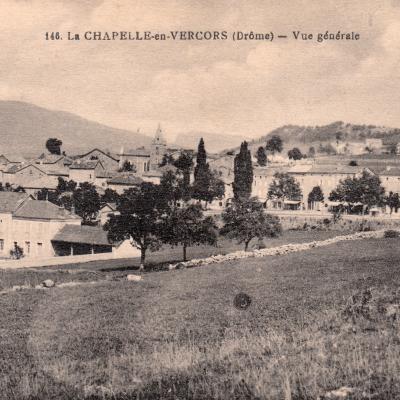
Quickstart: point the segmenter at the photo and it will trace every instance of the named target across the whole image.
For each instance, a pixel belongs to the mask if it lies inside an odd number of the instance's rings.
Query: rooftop
[[[91,170],[96,168],[98,164],[102,165],[100,161],[98,160],[84,160],[78,159],[80,160],[76,160],[70,165],[70,169],[82,169]]]
[[[30,199],[14,212],[14,216],[18,218],[34,219],[57,220],[67,220],[80,219],[80,217],[76,215],[71,213],[65,209],[47,201],[43,201],[39,200]]]
[[[69,225],[67,224],[56,234],[52,240],[53,241],[65,242],[70,243],[77,243],[95,245],[111,245],[110,241],[109,241],[107,236],[107,232],[100,227],[95,226],[75,225]]]
[[[132,175],[124,175],[120,176],[117,176],[107,181],[108,184],[125,185],[140,185],[143,181],[142,179],[136,176]]]
[[[0,194],[0,213],[12,213],[16,211],[23,203],[25,201],[30,197],[27,193],[11,192],[1,191]]]

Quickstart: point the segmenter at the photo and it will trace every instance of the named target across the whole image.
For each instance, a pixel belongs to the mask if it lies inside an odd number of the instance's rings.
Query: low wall
[[[60,265],[86,262],[104,260],[116,259],[120,259],[127,258],[127,256],[123,254],[119,255],[114,253],[108,252],[110,253],[103,253],[82,255],[66,256],[43,258],[24,258],[17,260],[0,260],[0,269],[14,269],[23,268],[42,267]]]

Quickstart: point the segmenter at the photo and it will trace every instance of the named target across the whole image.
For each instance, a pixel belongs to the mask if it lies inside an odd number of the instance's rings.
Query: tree
[[[210,183],[209,192],[211,201],[215,199],[221,199],[224,197],[225,193],[225,185],[224,181],[220,178],[220,176],[217,171],[212,171],[210,177]]]
[[[117,203],[118,199],[119,199],[119,195],[115,190],[108,188],[106,188],[103,195],[101,197],[101,204],[112,203]]]
[[[364,215],[365,208],[373,206],[382,206],[384,203],[385,197],[384,199],[385,190],[382,186],[379,177],[369,173],[368,171],[364,170],[361,176],[349,177],[340,181],[338,186],[331,193],[329,197],[330,200],[334,201],[347,202],[352,208],[356,203],[360,203],[363,205],[362,212]]]
[[[211,176],[209,166],[207,162],[207,157],[203,138],[201,138],[198,147],[195,170],[194,171],[194,182],[192,188],[192,198],[199,200],[204,200],[206,203],[210,201],[210,182]]]
[[[253,171],[251,155],[250,150],[248,150],[248,145],[246,141],[241,143],[240,152],[235,156],[234,161],[234,174],[233,191],[235,199],[245,198],[249,198],[251,196],[253,179]]]
[[[273,154],[277,153],[276,152],[280,153],[282,151],[283,147],[283,142],[281,138],[277,135],[274,135],[267,141],[266,146],[266,150],[269,151]]]
[[[257,161],[260,166],[266,166],[267,162],[267,156],[264,147],[260,146],[257,151],[256,155]]]
[[[316,152],[314,147],[312,146],[311,146],[308,151],[308,156],[311,158],[315,157]]]
[[[160,182],[160,190],[162,195],[169,204],[175,206],[178,201],[182,199],[183,179],[182,174],[178,169],[175,174],[172,170],[165,172],[162,176]]]
[[[174,164],[174,160],[173,156],[167,153],[166,152],[163,156],[162,160],[160,164],[160,167],[167,165],[171,165]]]
[[[234,199],[232,203],[226,209],[222,214],[222,218],[224,225],[221,230],[221,234],[229,238],[237,240],[239,244],[244,243],[245,247],[245,251],[247,251],[250,241],[254,238],[261,240],[266,237],[276,237],[281,233],[282,229],[278,217],[266,214],[261,203],[254,198],[242,198],[240,199]]]
[[[178,158],[173,165],[180,170],[183,176],[181,183],[182,200],[186,201],[190,200],[191,196],[190,179],[190,175],[193,165],[193,155],[189,152],[183,150]]]
[[[161,194],[160,187],[148,182],[143,182],[139,187],[131,188],[125,191],[120,197],[117,203],[117,209],[121,215],[110,215],[108,220],[104,227],[108,234],[109,240],[116,241],[131,240],[131,245],[141,250],[141,255],[140,270],[144,269],[146,254],[147,250],[157,250],[161,245],[160,237],[162,218],[165,217],[168,207]]]
[[[136,166],[133,164],[128,161],[130,160],[125,160],[122,166],[119,170],[119,172],[136,172]]]
[[[203,244],[215,245],[217,241],[217,227],[212,217],[203,218],[203,213],[200,205],[191,204],[182,208],[175,208],[164,219],[162,231],[163,231],[162,238],[163,242],[170,244],[173,246],[182,245],[183,249],[183,260],[187,261],[187,247]]]
[[[324,195],[322,190],[320,186],[315,186],[311,191],[308,196],[308,202],[314,209],[314,203],[318,203],[324,201]]]
[[[76,214],[83,218],[82,224],[90,224],[91,222],[96,216],[101,206],[100,201],[100,197],[95,188],[95,186],[87,182],[83,182],[72,194],[72,203],[75,208]]]
[[[298,182],[291,176],[285,173],[276,172],[273,180],[269,187],[268,194],[267,194],[269,199],[275,199],[283,201],[286,200],[290,200],[294,201],[301,200],[302,194],[300,186]]]
[[[56,138],[49,138],[46,142],[46,147],[50,154],[52,154],[61,155],[61,151],[62,141]]]
[[[358,166],[358,164],[356,160],[352,160],[349,162],[349,166]]]
[[[390,209],[390,213],[391,215],[394,209],[396,213],[400,207],[400,200],[399,195],[398,193],[394,193],[391,191],[390,191],[388,196],[385,199],[386,204]]]
[[[289,159],[298,160],[302,159],[303,157],[303,156],[300,150],[296,147],[288,151],[288,155]]]

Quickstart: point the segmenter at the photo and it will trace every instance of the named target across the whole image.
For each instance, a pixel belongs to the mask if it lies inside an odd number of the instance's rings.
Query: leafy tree
[[[49,138],[46,142],[46,147],[50,154],[52,154],[61,155],[61,151],[62,141],[56,138]]]
[[[302,194],[300,186],[298,182],[291,176],[285,173],[276,172],[273,180],[269,187],[268,194],[268,199],[277,199],[282,201],[287,200],[301,200]]]
[[[253,179],[253,171],[251,155],[248,145],[245,140],[241,145],[239,153],[235,156],[234,161],[234,174],[233,191],[235,199],[245,198],[249,198],[251,196]]]
[[[182,188],[183,190],[183,177],[181,172],[178,169],[176,172],[170,171],[165,172],[161,178],[160,183],[160,188],[162,195],[167,202],[171,205],[175,206],[178,201],[182,199],[183,195]]]
[[[191,204],[181,208],[175,208],[164,219],[162,231],[163,231],[162,238],[163,242],[173,245],[173,246],[182,245],[183,249],[183,260],[187,261],[187,247],[204,244],[215,245],[217,241],[217,227],[212,217],[208,217],[204,218],[202,210],[200,205]]]
[[[308,156],[311,158],[315,157],[316,152],[314,147],[312,146],[311,146],[308,151]]]
[[[212,171],[210,177],[210,183],[209,192],[211,201],[215,199],[221,199],[224,197],[225,193],[225,185],[223,181],[217,171]]]
[[[257,151],[256,156],[258,164],[258,165],[262,166],[266,166],[267,162],[267,156],[264,147],[260,146]]]
[[[183,151],[173,165],[181,171],[183,175],[183,180],[182,178],[181,184],[182,200],[186,201],[190,200],[191,196],[190,179],[190,175],[193,165],[193,155],[189,152]]]
[[[222,214],[222,218],[224,225],[221,230],[221,234],[229,238],[237,240],[239,244],[244,243],[245,247],[245,251],[247,251],[250,241],[254,238],[261,240],[266,237],[276,237],[281,233],[282,229],[278,217],[266,214],[261,203],[254,198],[242,198],[240,199],[234,199],[232,203],[226,209]]]
[[[141,251],[141,259],[140,270],[144,269],[146,254],[147,250],[156,250],[161,246],[160,235],[162,218],[165,217],[168,208],[165,199],[163,199],[159,185],[155,185],[148,182],[144,182],[138,187],[126,189],[117,202],[117,209],[121,215],[110,215],[108,222],[103,227],[108,233],[109,240],[116,241],[130,240],[132,245]]]
[[[119,195],[115,190],[108,188],[106,188],[103,195],[101,197],[101,204],[112,203],[117,203],[118,199],[119,199]]]
[[[119,170],[119,172],[136,172],[136,166],[133,164],[128,161],[130,160],[125,160],[122,166]]]
[[[349,162],[349,166],[358,166],[358,164],[356,160],[352,160]]]
[[[36,196],[37,200],[45,200],[51,202],[55,204],[60,205],[57,192],[55,191],[48,190],[47,188],[42,188],[41,190],[37,192]]]
[[[174,163],[174,159],[171,154],[165,153],[163,156],[162,160],[160,164],[160,167],[167,165],[173,165]]]
[[[273,154],[277,153],[276,152],[280,153],[282,151],[283,147],[283,142],[281,138],[277,135],[274,135],[267,141],[266,146],[266,150],[269,151]]]
[[[386,204],[390,209],[390,213],[391,215],[394,209],[397,214],[399,207],[400,209],[400,200],[399,195],[398,193],[394,193],[391,191],[390,191],[388,196],[385,199]]]
[[[303,156],[300,150],[296,147],[288,151],[288,155],[289,159],[298,160],[302,159],[303,157]]]
[[[100,197],[96,190],[94,185],[88,182],[84,182],[76,189],[74,191],[72,195],[72,203],[75,208],[76,214],[83,218],[82,224],[89,224],[96,216],[101,206],[100,201]]]
[[[324,201],[324,195],[322,190],[320,186],[315,186],[311,191],[308,196],[308,203],[311,204],[318,203]]]
[[[385,190],[382,186],[379,177],[371,174],[368,171],[364,170],[361,176],[349,177],[341,181],[335,190],[331,192],[329,199],[335,201],[347,202],[351,206],[357,203],[361,203],[363,205],[362,214],[365,210],[365,207],[380,206],[384,204],[385,197],[384,199]]]

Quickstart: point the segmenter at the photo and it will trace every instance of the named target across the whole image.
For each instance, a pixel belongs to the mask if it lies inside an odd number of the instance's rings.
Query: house
[[[303,204],[304,208],[308,208],[307,199],[309,194],[315,186],[320,186],[325,198],[325,204],[327,204],[328,198],[331,192],[337,187],[341,180],[343,180],[348,177],[356,177],[361,175],[364,170],[365,170],[371,174],[375,174],[370,169],[360,166],[353,166],[337,164],[315,164],[306,169],[302,170],[290,169],[287,171],[289,175],[293,176],[300,185],[303,196]]]
[[[384,187],[386,192],[388,193],[391,191],[394,193],[399,193],[400,195],[400,167],[396,166],[388,166],[379,172],[379,176],[381,181],[382,186]]]
[[[366,139],[365,140],[365,147],[370,151],[378,154],[382,151],[383,147],[383,140],[378,138],[368,138]]]
[[[114,190],[119,194],[121,194],[127,189],[139,186],[143,181],[144,180],[132,174],[125,174],[123,175],[119,175],[107,180],[107,187],[110,189]]]
[[[2,178],[2,184],[9,183],[14,186],[22,186],[40,178],[46,177],[47,173],[36,164],[32,163],[28,163],[26,164],[22,163],[11,165],[10,167],[3,171]]]
[[[116,157],[97,148],[94,148],[94,149],[82,155],[77,156],[78,159],[90,161],[97,160],[101,161],[102,164],[105,170],[110,171],[118,171],[120,165],[119,162],[119,158]]]
[[[70,166],[69,175],[69,179],[73,180],[79,184],[80,183],[87,182],[94,183],[98,175],[104,173],[105,169],[101,161],[99,160],[90,160],[78,159],[73,162]]]
[[[62,154],[59,155],[55,154],[46,153],[42,153],[35,161],[34,159],[34,163],[42,165],[51,165],[55,166],[56,165],[60,167],[67,167],[72,164],[73,160],[70,158]]]
[[[106,203],[99,210],[97,218],[100,223],[101,227],[102,226],[108,221],[108,217],[112,214],[115,215],[119,215],[119,211],[117,211],[116,204],[117,203]]]
[[[157,170],[162,161],[163,157],[167,152],[167,145],[165,140],[163,137],[163,133],[159,124],[154,137],[149,148],[141,148],[134,150],[124,151],[123,147],[118,155],[119,159],[119,168],[121,169],[126,161],[130,161],[129,162],[136,167],[136,173],[140,176],[143,174],[152,170]]]
[[[55,255],[51,241],[55,234],[66,224],[80,225],[82,221],[80,217],[50,202],[36,200],[26,193],[0,192],[0,256],[5,257],[9,257],[11,251],[17,245],[23,249],[25,257],[50,257]]]
[[[112,243],[108,238],[107,233],[102,227],[92,226],[65,225],[54,237],[52,240],[54,250],[57,256],[78,255],[88,254],[111,253],[113,257],[136,257],[140,255],[140,251],[131,245],[129,239],[118,243]]]

